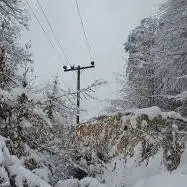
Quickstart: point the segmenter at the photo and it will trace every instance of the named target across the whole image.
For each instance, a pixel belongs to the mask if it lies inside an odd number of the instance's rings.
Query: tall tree
[[[25,15],[24,17],[24,12],[21,8],[20,10],[21,5],[18,1],[14,1],[12,0],[8,1],[4,0],[0,0],[0,54],[0,87],[3,89],[7,89],[13,87],[18,86],[19,83],[17,82],[18,76],[17,78],[16,73],[19,67],[23,63],[30,60],[30,53],[25,48],[20,45],[19,46],[18,40],[20,36],[21,26],[20,24],[26,26],[26,21],[27,19]]]
[[[129,56],[127,68],[127,81],[128,87],[127,96],[131,102],[133,106],[141,108],[144,107],[148,107],[154,105],[154,100],[152,96],[154,95],[155,90],[155,86],[156,84],[154,78],[154,67],[152,61],[152,57],[151,50],[152,48],[155,44],[155,36],[158,26],[157,20],[155,19],[150,18],[146,18],[141,21],[141,22],[140,26],[133,30],[131,34],[129,35],[128,42],[125,43],[125,49],[129,54]]]
[[[154,63],[156,68],[155,71],[155,80],[161,80],[157,89],[157,94],[161,96],[163,101],[167,101],[161,106],[167,110],[174,110],[184,103],[176,102],[174,96],[179,94],[182,92],[186,91],[185,78],[180,78],[187,75],[187,50],[186,52],[187,46],[187,0],[168,0],[162,7],[162,14],[160,18],[160,27],[157,33],[156,38],[156,48],[152,52],[154,56]],[[183,110],[181,106],[179,110]]]
[[[127,65],[127,81],[123,80],[122,86],[123,100],[131,104],[131,107],[137,107],[141,108],[156,105],[165,110],[177,110],[185,115],[186,107],[186,93],[187,87],[186,83],[187,67],[187,55],[186,51],[187,47],[187,2],[184,0],[169,0],[161,6],[161,14],[159,20],[148,18],[144,19],[138,27],[132,31],[132,32],[129,36],[128,40],[125,44],[125,50],[129,53],[129,57]]]

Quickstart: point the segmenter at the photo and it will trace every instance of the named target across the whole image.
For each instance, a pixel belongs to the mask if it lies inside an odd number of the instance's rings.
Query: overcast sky
[[[99,114],[102,109],[105,105],[104,99],[109,99],[117,95],[116,91],[118,86],[115,82],[115,73],[122,73],[127,56],[124,52],[123,45],[127,39],[129,32],[139,24],[142,18],[149,17],[154,14],[162,0],[78,0],[84,22],[86,23],[86,30],[94,55],[94,60],[96,63],[96,68],[85,71],[81,75],[81,87],[83,88],[97,79],[107,80],[109,82],[108,86],[98,89],[95,95],[100,100],[96,101],[81,101],[82,106],[89,111],[82,114],[82,119],[86,119]],[[83,38],[83,34],[76,8],[75,0],[39,0],[44,8],[58,38],[61,41],[67,55],[71,64],[78,65],[89,65],[90,61],[87,48],[86,47]],[[32,40],[32,47],[33,57],[35,61],[35,70],[38,77],[37,82],[38,84],[42,84],[46,83],[53,78],[59,66],[68,65],[59,49],[55,49],[51,48],[47,39],[33,16],[31,15],[32,20],[30,22],[30,31],[25,32],[23,37],[24,41]],[[72,90],[76,88],[76,72],[64,73],[62,67],[60,70],[60,78],[65,86],[69,86]],[[35,0],[29,0],[38,17],[53,41],[53,36],[47,28],[46,21],[39,10]]]

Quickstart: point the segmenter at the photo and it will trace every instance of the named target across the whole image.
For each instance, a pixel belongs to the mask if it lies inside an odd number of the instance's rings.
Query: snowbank
[[[98,180],[93,178],[85,177],[87,178],[85,178],[80,181],[79,181],[75,179],[71,179],[64,181],[60,181],[54,186],[57,187],[108,187],[104,184],[100,184]]]
[[[108,165],[103,177],[106,183],[106,186],[113,187],[123,187],[121,186],[130,187],[186,187],[187,185],[187,150],[183,153],[180,165],[179,166],[175,171],[171,172],[167,171],[163,164],[162,157],[162,151],[159,152],[154,156],[150,158],[149,162],[144,162],[140,164],[138,160],[139,154],[138,148],[136,148],[136,152],[134,156],[131,158],[127,158],[125,159],[121,157],[116,158],[109,164]]]
[[[155,118],[159,116],[163,118],[163,119],[167,119],[169,118],[174,119],[181,120],[185,122],[187,122],[187,119],[186,119],[183,117],[178,113],[173,111],[169,112],[162,112],[160,108],[156,106],[154,106],[152,107],[140,109],[134,109],[126,111],[124,114],[128,114],[134,115],[135,117],[139,117],[143,115],[146,115],[147,116],[149,120],[153,120]],[[125,119],[126,115],[124,117]]]
[[[177,174],[173,175],[171,174],[170,176],[169,174],[167,175],[155,176],[148,179],[143,179],[137,183],[134,187],[186,187],[187,185],[187,176],[178,174],[177,176]]]

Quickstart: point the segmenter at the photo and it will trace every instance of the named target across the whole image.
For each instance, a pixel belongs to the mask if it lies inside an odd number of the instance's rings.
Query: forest
[[[96,116],[89,120],[76,124],[75,120],[77,115],[76,100],[77,92],[70,89],[66,90],[61,85],[58,76],[51,78],[51,81],[41,87],[34,85],[33,66],[35,62],[31,50],[33,41],[23,44],[21,40],[23,29],[29,29],[30,17],[27,7],[29,0],[0,0],[0,186],[5,187],[93,187],[101,186],[105,187],[187,187],[187,152],[186,148],[187,132],[187,0],[169,0],[160,5],[159,15],[142,19],[138,26],[129,32],[128,39],[121,47],[124,54],[128,54],[128,58],[124,63],[126,68],[117,77],[119,82],[118,95],[109,100],[104,110],[105,115]],[[94,99],[94,90],[106,83],[97,80],[86,88],[80,90],[81,97]]]

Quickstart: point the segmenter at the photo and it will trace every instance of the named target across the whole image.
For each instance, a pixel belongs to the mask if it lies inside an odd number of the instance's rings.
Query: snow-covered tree
[[[42,151],[50,146],[50,142],[54,141],[54,136],[51,130],[51,124],[49,120],[38,104],[38,99],[35,94],[32,93],[28,81],[28,75],[30,63],[32,62],[29,50],[29,46],[22,46],[19,42],[21,34],[21,30],[26,24],[26,18],[23,11],[21,1],[13,0],[8,1],[0,0],[0,135],[6,138],[9,142],[6,146],[8,147],[10,154],[16,156],[22,160],[22,166],[33,172],[36,170],[38,171],[50,167],[42,155]],[[13,174],[15,178],[25,179],[24,175],[23,175],[18,172]],[[10,185],[15,186],[15,181]],[[22,186],[19,183],[18,186]]]
[[[69,91],[65,91],[61,85],[58,79],[58,77],[55,77],[55,78],[52,82],[47,84],[46,88],[44,88],[44,100],[42,104],[43,111],[46,113],[47,113],[48,118],[51,120],[54,125],[65,126],[75,123],[74,122],[73,118],[74,119],[76,115],[76,108],[75,104],[74,99],[75,94]]]
[[[125,45],[125,49],[129,54],[129,58],[127,64],[127,77],[121,79],[121,86],[122,86],[120,99],[114,100],[113,104],[114,106],[117,102],[125,106],[137,107],[141,108],[156,105],[167,111],[172,110],[177,110],[185,115],[186,105],[186,100],[184,96],[186,92],[186,85],[187,65],[186,61],[187,35],[187,2],[182,0],[169,0],[161,6],[161,13],[160,17],[156,19],[150,18],[143,19],[140,25],[132,31]],[[182,99],[180,96],[182,93]]]
[[[128,88],[126,89],[128,98],[132,104],[132,106],[139,107],[139,108],[151,106],[155,104],[152,96],[154,95],[155,90],[156,82],[154,79],[154,67],[152,61],[152,57],[151,50],[152,48],[155,44],[155,36],[158,26],[157,20],[155,19],[150,18],[146,18],[141,21],[141,22],[140,26],[139,26],[132,31],[128,38],[128,42],[125,43],[125,49],[129,54],[129,56],[127,68],[127,82]]]
[[[161,82],[160,82],[157,93],[166,98],[172,96],[179,94],[184,91],[186,91],[185,84],[185,79],[179,78],[187,75],[187,55],[186,51],[187,47],[187,1],[183,0],[168,0],[162,7],[162,14],[160,18],[160,27],[157,33],[156,40],[156,47],[153,51],[154,59],[154,63],[156,67],[155,76],[156,80],[161,78]],[[167,109],[176,109],[179,105],[177,103],[170,100],[170,102],[165,103]]]

